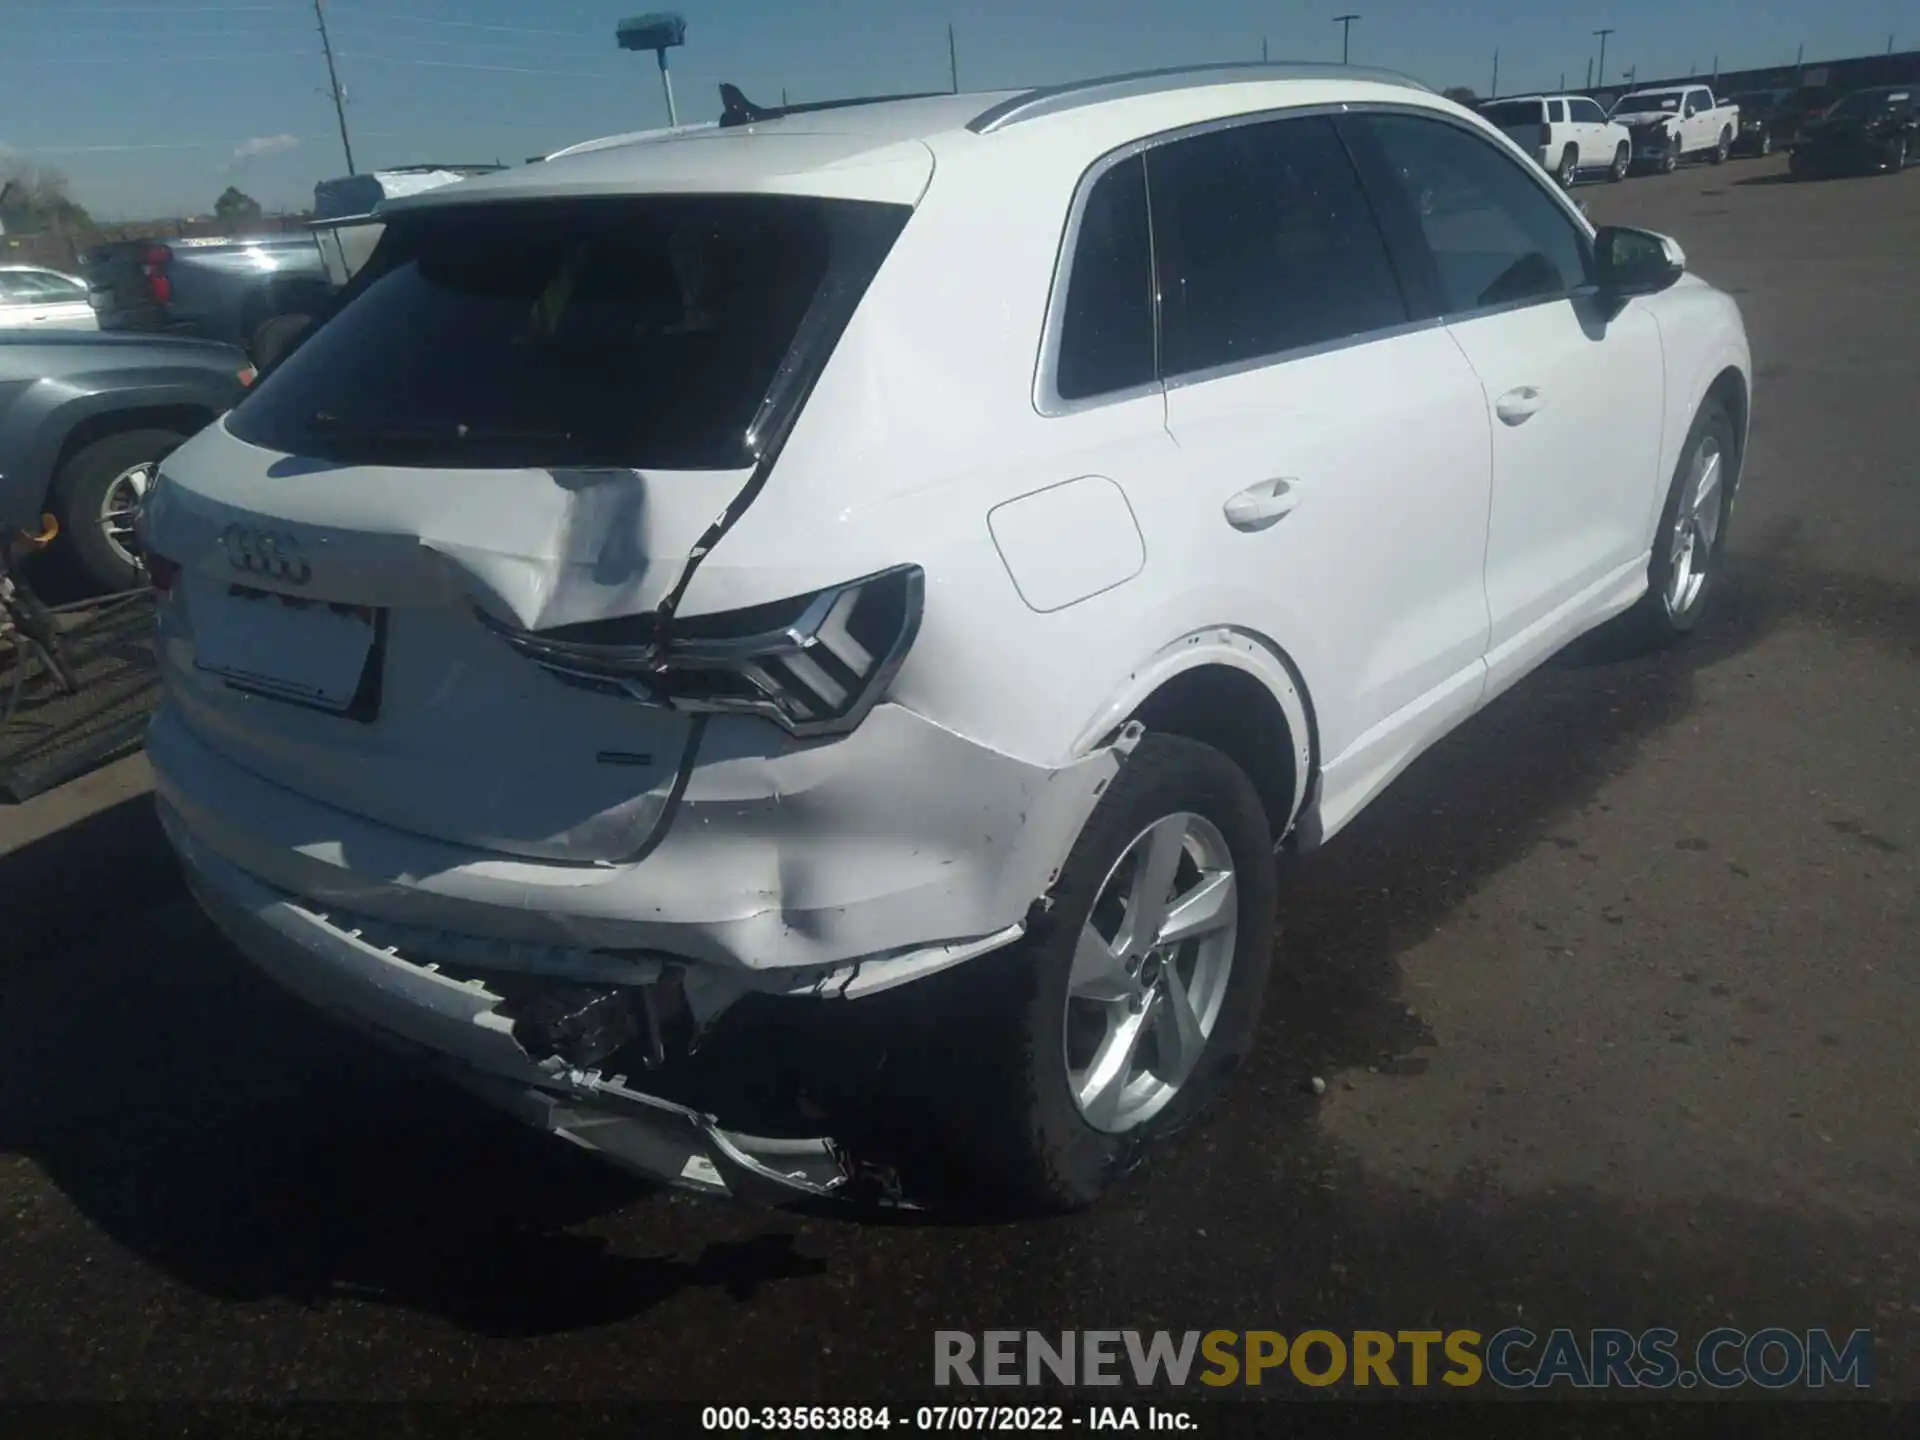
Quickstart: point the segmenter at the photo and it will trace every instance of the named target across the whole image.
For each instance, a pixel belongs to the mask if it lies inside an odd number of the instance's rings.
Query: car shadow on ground
[[[1920,588],[1863,584],[1788,564],[1791,537],[1748,556],[1731,574],[1715,622],[1691,643],[1651,658],[1578,651],[1523,683],[1421,760],[1332,846],[1283,867],[1282,946],[1259,1048],[1232,1095],[1139,1182],[1089,1217],[978,1230],[940,1251],[937,1214],[900,1229],[829,1222],[803,1248],[790,1215],[692,1221],[691,1259],[640,1253],[669,1233],[661,1194],[507,1119],[310,1013],[244,966],[184,897],[148,800],[134,799],[0,860],[0,894],[34,896],[29,924],[0,949],[0,1151],[28,1156],[93,1226],[192,1290],[223,1302],[364,1300],[441,1317],[474,1336],[520,1338],[621,1326],[692,1290],[755,1302],[755,1324],[865,1326],[851,1272],[902,1263],[917,1276],[910,1304],[943,1326],[1005,1321],[983,1273],[1015,1265],[1034,1322],[1091,1323],[1091,1301],[1121,1275],[1186,1312],[1232,1305],[1236,1285],[1217,1268],[1184,1275],[1180,1257],[1209,1234],[1239,1235],[1247,1323],[1280,1314],[1429,1316],[1453,1325],[1511,1309],[1512,1294],[1561,1293],[1600,1323],[1716,1317],[1746,1289],[1766,1294],[1756,1254],[1795,1259],[1822,1247],[1847,1266],[1886,1237],[1809,1235],[1794,1216],[1746,1205],[1648,1223],[1578,1192],[1514,1202],[1464,1184],[1423,1196],[1370,1182],[1316,1133],[1307,1077],[1363,1066],[1416,1074],[1428,1034],[1400,996],[1400,956],[1629,764],[1644,741],[1690,713],[1697,671],[1737,655],[1788,616],[1875,634],[1920,614]],[[924,1332],[904,1333],[897,1313],[855,1353],[808,1371],[811,1380],[881,1375],[885,1356],[923,1364]],[[1846,1281],[1809,1261],[1827,1325],[1848,1318]],[[1143,1253],[1107,1248],[1171,1207],[1179,1222]],[[696,1393],[701,1361],[690,1357],[683,1393]]]

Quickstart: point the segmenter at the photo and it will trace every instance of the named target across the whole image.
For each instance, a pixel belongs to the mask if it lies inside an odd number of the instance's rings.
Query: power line
[[[66,57],[0,55],[0,64],[32,65],[39,66],[138,64],[143,65],[194,63],[205,61],[235,61],[280,58],[310,58],[310,51],[268,52],[216,53],[170,56]]]
[[[248,5],[140,6],[93,6],[65,9],[59,18],[94,15],[150,15],[160,19],[184,13],[206,14],[211,13],[280,13],[285,7],[265,4]]]
[[[339,58],[365,62],[372,62],[474,71],[535,75],[602,80],[617,75],[617,71],[575,71],[525,67],[501,66],[475,63],[424,59],[413,57],[386,56],[342,51]]]
[[[505,49],[525,51],[529,48],[526,41],[506,38],[493,39],[463,36],[446,39],[431,37],[365,32],[341,27],[336,21],[335,28],[345,42],[356,43],[363,41],[380,44],[401,44],[445,48],[480,47],[484,49]],[[583,48],[540,48],[536,53],[543,55],[600,57],[609,53],[607,47],[601,46],[590,50]],[[350,19],[349,25],[357,26],[365,22]]]
[[[363,15],[387,21],[450,28],[470,29],[519,34],[537,34],[583,39],[595,39],[602,38],[590,32],[565,31],[467,21],[446,20],[375,10],[349,3],[334,6],[336,12]]]

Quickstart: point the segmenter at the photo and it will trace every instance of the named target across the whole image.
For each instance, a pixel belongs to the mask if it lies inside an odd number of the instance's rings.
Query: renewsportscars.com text
[[[1513,1326],[1487,1335],[1475,1330],[1241,1331],[939,1331],[934,1336],[934,1381],[937,1386],[1244,1386],[1471,1387],[1489,1384],[1508,1389],[1601,1389],[1868,1388],[1871,1384],[1872,1339],[1865,1329],[1838,1336],[1823,1329],[1714,1329],[1688,1344],[1670,1328],[1533,1331]]]

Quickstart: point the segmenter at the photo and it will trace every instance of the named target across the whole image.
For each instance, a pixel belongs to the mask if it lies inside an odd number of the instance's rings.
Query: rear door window
[[[1112,166],[1092,185],[1081,213],[1063,307],[1055,388],[1061,400],[1076,400],[1122,391],[1156,381],[1155,332],[1152,287],[1152,255],[1144,160],[1137,154]]]
[[[1169,378],[1365,335],[1406,322],[1408,311],[1372,212],[1330,118],[1316,117],[1237,125],[1175,141],[1148,151],[1147,166],[1162,309],[1162,368]]]
[[[754,463],[749,434],[810,315],[834,313],[842,324],[910,214],[905,207],[785,196],[719,196],[528,202],[459,206],[395,217],[340,309],[269,373],[227,422],[235,436],[262,447],[348,463],[467,467],[533,466],[728,469]]]
[[[1549,104],[1549,120],[1554,123],[1564,123],[1567,119],[1566,107],[1564,102],[1552,100]]]
[[[1494,126],[1502,129],[1542,123],[1542,103],[1538,101],[1513,101],[1483,104],[1479,109],[1481,116]]]
[[[1447,315],[1565,296],[1587,282],[1587,240],[1563,207],[1548,191],[1545,176],[1480,136],[1450,123],[1402,114],[1368,114],[1342,121],[1368,158],[1368,182],[1384,206],[1394,206],[1396,233],[1418,236],[1409,242],[1432,260],[1439,312]]]

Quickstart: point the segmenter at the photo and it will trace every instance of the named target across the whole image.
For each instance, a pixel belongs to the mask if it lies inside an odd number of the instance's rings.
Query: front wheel
[[[1614,183],[1622,182],[1628,175],[1631,165],[1631,151],[1629,143],[1622,143],[1617,147],[1612,164],[1609,170],[1609,180]]]
[[[1891,142],[1888,149],[1884,169],[1891,174],[1901,173],[1905,167],[1908,156],[1908,141],[1904,136]]]
[[[1670,141],[1659,163],[1660,174],[1673,174],[1677,170],[1680,157],[1680,143],[1677,137]]]
[[[126,431],[93,441],[68,458],[57,473],[52,497],[62,530],[56,546],[64,548],[67,565],[91,589],[107,594],[135,588],[145,582],[144,570],[138,554],[134,527],[141,502],[159,462],[185,441],[185,436],[173,430],[152,428]]]
[[[1718,571],[1739,470],[1738,440],[1730,415],[1722,403],[1711,398],[1703,403],[1684,447],[1656,530],[1648,573],[1648,591],[1624,619],[1644,647],[1657,648],[1672,643],[1699,625]]]
[[[1020,945],[972,963],[958,979],[966,989],[938,1044],[952,1103],[951,1124],[972,1168],[1000,1198],[1026,1210],[1060,1211],[1090,1206],[1138,1163],[1153,1143],[1193,1118],[1250,1049],[1272,955],[1276,898],[1270,824],[1246,774],[1218,750],[1186,739],[1151,733],[1142,738],[1089,818],[1049,896],[1049,906]]]
[[[1763,130],[1758,141],[1757,152],[1760,157],[1764,158],[1770,156],[1774,149],[1773,138],[1770,131]]]

